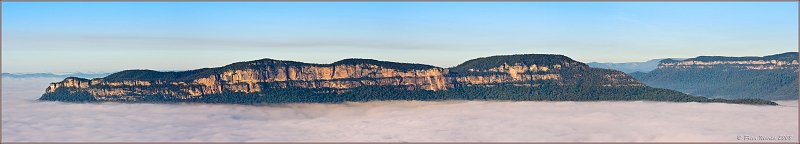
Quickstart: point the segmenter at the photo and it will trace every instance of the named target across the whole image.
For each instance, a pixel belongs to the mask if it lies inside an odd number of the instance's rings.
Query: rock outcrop
[[[356,98],[365,95],[395,95],[396,93],[387,94],[383,92],[418,92],[424,95],[450,95],[444,93],[499,86],[530,87],[546,92],[553,91],[550,87],[569,87],[586,86],[611,88],[620,87],[649,88],[627,74],[618,71],[590,68],[585,64],[560,55],[529,54],[487,57],[471,60],[452,68],[443,68],[421,64],[398,63],[365,59],[347,59],[328,64],[317,64],[267,59],[236,63],[221,67],[177,72],[161,72],[149,70],[128,70],[115,73],[103,78],[87,79],[72,77],[50,84],[42,98],[44,100],[61,100],[65,97],[79,97],[83,100],[88,99],[108,101],[124,101],[169,100],[174,101],[216,98],[227,98],[245,95],[252,96],[292,99],[301,95],[306,97],[329,96],[321,99],[335,98],[339,95],[349,95]]]

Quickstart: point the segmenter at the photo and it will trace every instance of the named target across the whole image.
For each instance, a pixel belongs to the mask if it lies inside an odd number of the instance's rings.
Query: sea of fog
[[[86,104],[36,101],[49,83],[60,79],[13,79],[3,78],[2,83],[2,141],[48,142],[57,141],[92,141],[115,142],[144,141],[223,141],[227,142],[256,141],[301,141],[328,142],[351,141],[464,142],[532,142],[552,141],[573,142],[579,141],[606,142],[726,141],[731,142],[755,142],[760,135],[764,138],[789,136],[792,140],[764,140],[772,142],[796,142],[798,138],[798,112],[797,101],[781,101],[782,106],[760,106],[712,103],[626,102],[521,102],[465,101],[432,102],[410,101],[393,101],[335,104],[297,104],[257,106],[209,104],[136,104],[104,103]]]

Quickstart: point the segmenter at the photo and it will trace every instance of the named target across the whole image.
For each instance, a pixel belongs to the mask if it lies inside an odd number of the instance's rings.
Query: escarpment
[[[722,69],[732,69],[755,70],[798,70],[798,52],[789,52],[785,53],[761,57],[734,57],[712,56],[702,56],[681,61],[669,60],[662,61],[659,65],[657,69],[715,69],[713,68]]]
[[[668,101],[675,97],[680,97],[693,101],[723,101],[705,99],[667,90],[650,88],[626,74],[618,71],[590,68],[585,64],[560,55],[526,54],[485,57],[472,60],[451,68],[442,68],[429,65],[401,63],[363,59],[347,59],[327,64],[319,64],[267,59],[235,63],[221,67],[174,72],[163,72],[148,70],[128,70],[115,73],[103,78],[87,79],[71,77],[59,82],[51,83],[40,100],[79,101],[169,102],[253,103],[320,102],[366,101],[373,100],[434,100],[457,99],[538,100],[651,100]],[[649,96],[658,92],[667,92],[668,96]]]
[[[638,79],[650,86],[677,90],[685,93],[716,98],[757,98],[775,100],[796,100],[798,97],[798,52],[784,53],[760,57],[733,57],[711,56],[701,56],[680,61],[672,60],[662,60],[657,69],[647,73],[637,73],[633,74]]]

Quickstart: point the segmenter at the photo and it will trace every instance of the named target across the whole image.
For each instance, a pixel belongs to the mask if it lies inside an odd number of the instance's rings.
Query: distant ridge
[[[661,59],[656,59],[650,60],[643,62],[638,62],[616,63],[606,63],[594,62],[586,63],[591,67],[595,68],[599,68],[612,69],[622,71],[629,74],[631,73],[638,72],[648,72],[653,70],[657,68],[659,63],[664,60],[684,60],[684,58],[665,58]]]
[[[2,73],[2,77],[7,78],[59,78],[74,77],[95,78],[105,77],[106,76],[110,74],[108,73],[70,73],[64,74],[44,73]]]
[[[650,86],[677,90],[685,93],[715,98],[737,99],[740,98],[757,98],[773,100],[798,100],[798,52],[787,52],[778,54],[759,57],[754,56],[744,57],[710,56],[701,56],[680,61],[672,60],[662,60],[657,69],[647,73],[631,73],[634,77]]]

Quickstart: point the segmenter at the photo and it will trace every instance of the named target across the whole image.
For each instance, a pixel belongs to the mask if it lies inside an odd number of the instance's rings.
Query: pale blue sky
[[[562,54],[583,62],[628,62],[670,57],[693,57],[702,55],[755,56],[767,55],[798,50],[798,2],[561,2],[359,2],[250,2],[234,3],[212,2],[100,2],[66,3],[38,2],[34,3],[2,2],[2,72],[110,72],[129,69],[179,70],[222,66],[234,62],[269,58],[318,63],[327,63],[346,58],[369,58],[399,62],[422,63],[448,68],[471,58],[503,54],[542,53]]]

